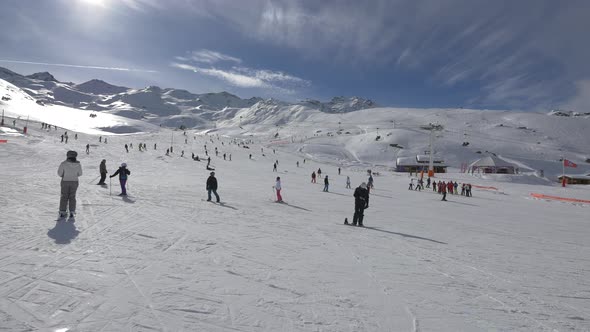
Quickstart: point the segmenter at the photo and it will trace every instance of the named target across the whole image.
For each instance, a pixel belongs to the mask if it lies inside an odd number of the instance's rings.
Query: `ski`
[[[201,201],[208,202],[215,204],[223,205],[226,203],[224,202],[218,202],[211,200],[201,199]]]
[[[280,201],[269,199],[270,202],[275,203],[284,204],[288,204],[287,202],[283,200],[284,201]]]
[[[356,225],[349,223],[347,218],[346,217],[343,224],[347,226],[358,227],[364,228],[366,226],[362,225]]]

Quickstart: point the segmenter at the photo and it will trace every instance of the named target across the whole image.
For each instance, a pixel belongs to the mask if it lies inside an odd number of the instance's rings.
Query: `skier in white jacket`
[[[66,155],[67,159],[60,164],[57,173],[61,178],[61,196],[59,208],[59,213],[61,218],[65,218],[67,216],[67,212],[66,208],[69,206],[70,218],[74,218],[76,207],[76,192],[79,184],[78,177],[82,175],[82,168],[80,162],[76,160],[77,155],[77,151],[68,151]]]
[[[277,176],[275,185],[274,187],[276,191],[277,201],[278,202],[283,202],[282,197],[280,193],[281,189],[282,189],[281,184],[280,177],[278,177]]]

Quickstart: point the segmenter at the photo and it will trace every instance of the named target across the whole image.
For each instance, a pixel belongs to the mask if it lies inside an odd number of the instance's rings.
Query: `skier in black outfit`
[[[364,209],[368,208],[369,202],[369,192],[367,189],[367,185],[363,182],[360,186],[356,188],[354,193],[355,201],[355,210],[353,218],[353,221],[352,225],[362,227],[363,225]]]
[[[218,186],[218,185],[217,181],[215,177],[215,172],[210,172],[210,176],[207,180],[206,185],[206,189],[208,192],[208,197],[207,201],[211,201],[211,195],[212,191],[216,196],[216,200],[219,204],[220,200],[219,196],[216,191]]]
[[[107,173],[108,173],[106,167],[106,161],[107,160],[103,159],[100,164],[99,167],[100,176],[101,176],[99,181],[98,184],[99,185],[105,185],[105,181]]]

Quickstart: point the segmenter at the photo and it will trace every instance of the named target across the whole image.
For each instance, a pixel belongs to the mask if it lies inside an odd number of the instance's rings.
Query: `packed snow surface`
[[[103,111],[44,103],[55,96],[81,103],[93,92],[116,93],[124,89],[96,80],[77,86],[58,82],[46,72],[28,77],[0,70],[0,74],[23,88],[0,79],[1,108],[7,117],[0,129],[0,205],[5,209],[0,218],[0,329],[11,331],[500,331],[590,331],[590,232],[588,217],[590,186],[576,185],[561,188],[555,180],[561,172],[564,157],[579,165],[566,173],[588,174],[589,118],[527,113],[466,110],[373,108],[357,110],[335,107],[346,100],[334,99],[328,112],[312,100],[295,106],[274,100],[242,99],[225,93],[200,95],[197,101],[190,92],[152,87],[102,96],[110,101]],[[428,149],[429,133],[423,127],[432,123],[443,127],[436,133],[434,153],[449,165],[449,172],[434,179],[474,184],[473,197],[448,194],[446,203],[432,190],[408,191],[409,174],[392,172],[397,157],[414,157]],[[56,221],[60,189],[57,167],[69,149],[77,150],[85,173],[80,179],[76,220]],[[342,225],[345,217],[351,221],[354,207],[353,189],[367,180],[367,169],[373,169],[375,181],[363,228]],[[462,173],[459,168],[489,154],[520,169],[516,175]],[[98,185],[98,164],[104,158],[111,175],[123,161],[129,165],[128,197],[121,197],[116,177],[104,187]],[[218,180],[222,204],[206,202],[206,146]],[[578,199],[577,203],[533,199],[531,193]],[[285,204],[275,203],[275,177],[281,176]],[[186,132],[159,127],[149,123],[177,126],[190,124],[196,128]],[[197,105],[194,110],[174,110],[173,101]],[[323,170],[317,184],[310,183],[311,172]],[[330,180],[329,192],[323,192],[323,176]],[[352,189],[345,189],[346,176],[351,177]],[[65,130],[69,135],[68,144],[60,142]],[[41,121],[55,126],[42,131]],[[138,151],[139,143],[145,143],[148,151]],[[271,171],[278,160],[278,173]],[[360,99],[349,107],[364,104]],[[201,161],[190,159],[193,152]]]
[[[531,199],[530,192],[590,200],[589,186],[559,187],[547,180],[538,184],[534,175],[484,177],[455,172],[437,175],[436,180],[455,180],[498,189],[474,189],[473,197],[448,195],[446,203],[429,188],[421,192],[408,190],[409,175],[379,170],[365,215],[365,229],[342,225],[344,218],[352,219],[354,188],[367,179],[366,165],[356,162],[344,163],[339,176],[333,155],[349,158],[345,148],[336,153],[333,143],[313,144],[313,151],[299,152],[307,144],[245,135],[238,138],[256,140],[246,148],[231,143],[235,137],[168,130],[110,136],[107,145],[96,134],[80,132],[77,140],[60,143],[64,129],[44,131],[38,122],[30,123],[28,136],[6,136],[12,132],[2,127],[0,138],[9,140],[0,146],[1,205],[5,210],[0,219],[0,326],[7,331],[514,331],[590,330],[590,231],[587,205]],[[78,151],[84,171],[77,194],[78,209],[75,221],[56,222],[60,188],[56,170],[69,148]],[[105,187],[98,186],[98,165],[104,157],[111,175],[122,161],[131,169],[127,197],[120,197],[116,178]],[[205,201],[206,162],[191,160],[191,152],[203,157],[206,143],[216,173],[222,205]],[[319,168],[330,178],[329,192],[322,192],[323,180],[310,184],[310,173]],[[274,203],[273,187],[276,176],[281,176],[285,204]],[[353,189],[345,188],[346,175],[351,177]],[[139,142],[147,144],[148,151],[137,151]],[[173,144],[175,151],[166,157],[165,149]],[[278,160],[278,173],[271,172],[273,163]],[[123,147],[134,143],[128,154]],[[90,154],[85,153],[85,145],[90,143]]]

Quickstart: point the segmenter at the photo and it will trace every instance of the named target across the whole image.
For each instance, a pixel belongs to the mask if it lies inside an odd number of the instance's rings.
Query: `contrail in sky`
[[[70,64],[48,63],[38,62],[22,61],[10,60],[0,59],[0,62],[16,63],[25,64],[43,65],[54,66],[68,67],[77,68],[89,69],[108,70],[118,71],[139,72],[155,73],[158,71],[151,70],[147,70],[130,68],[110,67],[96,66],[76,65]]]

